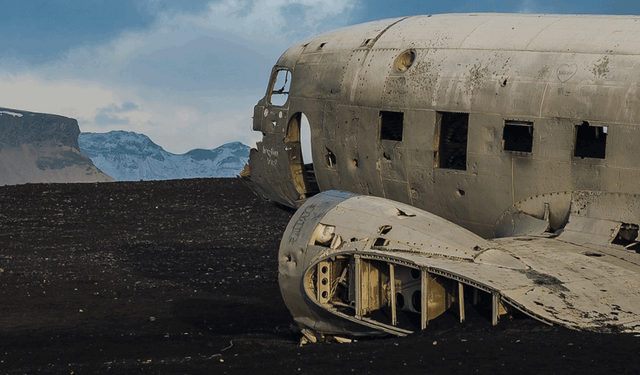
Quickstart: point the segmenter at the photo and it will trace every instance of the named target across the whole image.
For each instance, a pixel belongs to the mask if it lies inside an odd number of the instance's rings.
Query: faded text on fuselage
[[[263,153],[267,156],[266,160],[268,165],[270,165],[274,167],[276,167],[278,163],[278,159],[279,151],[274,149],[275,148],[265,149],[267,148],[263,149]]]
[[[306,221],[310,216],[313,211],[315,210],[316,204],[311,204],[306,207],[294,224],[291,233],[289,237],[289,243],[294,243],[298,240],[301,231]]]

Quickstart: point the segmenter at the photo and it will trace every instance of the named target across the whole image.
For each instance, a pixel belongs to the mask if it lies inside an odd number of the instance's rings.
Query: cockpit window
[[[287,103],[288,98],[291,80],[291,71],[284,69],[278,70],[276,75],[272,77],[272,82],[270,86],[269,99],[269,103],[275,106],[282,106]]]

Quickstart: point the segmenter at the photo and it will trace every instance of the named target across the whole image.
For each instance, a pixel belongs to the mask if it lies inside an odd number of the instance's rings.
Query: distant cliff
[[[247,161],[250,147],[238,142],[228,143],[212,150],[202,149],[196,149],[183,154],[174,154],[166,151],[149,139],[146,135],[123,131],[112,131],[107,133],[81,133],[78,139],[79,146],[83,153],[92,159],[93,163],[118,181],[158,180],[209,177],[234,177],[240,173]]]
[[[29,112],[4,108],[0,108],[0,185],[47,182],[82,182],[113,181],[113,179],[95,167],[91,160],[80,152],[77,139],[80,132],[76,119],[55,115]]]

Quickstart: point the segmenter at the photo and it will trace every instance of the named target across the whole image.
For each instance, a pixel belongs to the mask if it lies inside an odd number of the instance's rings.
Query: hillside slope
[[[11,109],[0,108],[0,185],[47,182],[83,182],[112,181],[113,179],[98,169],[89,158],[82,154],[78,146],[77,138],[80,131],[76,119],[55,115],[29,112]]]

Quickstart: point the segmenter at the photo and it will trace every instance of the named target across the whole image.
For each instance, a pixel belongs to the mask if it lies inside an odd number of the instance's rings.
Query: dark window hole
[[[380,238],[376,238],[373,245],[374,249],[376,247],[383,247],[387,245],[388,243],[388,241],[384,238],[378,237]]]
[[[384,235],[390,232],[392,228],[392,226],[390,225],[384,225],[379,227],[378,232],[380,235]]]
[[[403,113],[401,112],[380,111],[379,116],[379,126],[380,130],[379,137],[381,140],[402,141],[403,131]]]
[[[326,162],[328,167],[334,167],[336,164],[336,157],[334,153],[330,150],[327,148],[325,148],[325,154]]]
[[[576,136],[574,156],[582,158],[595,158],[604,159],[606,154],[606,149],[607,127],[599,126],[590,126],[588,122],[584,121],[581,125],[575,125],[576,132]]]
[[[508,151],[525,152],[530,153],[532,152],[533,134],[533,122],[521,121],[514,121],[506,120],[503,132],[503,150]]]
[[[404,308],[405,304],[404,297],[401,293],[397,293],[395,294],[396,300],[396,307],[399,308]]]
[[[417,290],[413,292],[412,297],[412,306],[415,311],[420,312],[421,312],[421,291],[419,290]]]
[[[441,168],[461,170],[466,170],[469,113],[438,112],[438,121],[440,125],[439,129],[440,133],[439,140],[438,159],[438,167]]]
[[[412,268],[411,271],[411,276],[413,279],[417,279],[421,277],[421,270]]]
[[[622,245],[628,248],[632,247],[637,242],[639,227],[637,224],[629,223],[622,223],[615,238],[612,242],[612,244]]]

